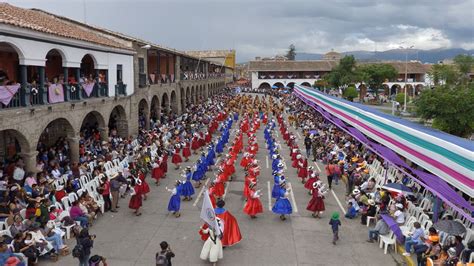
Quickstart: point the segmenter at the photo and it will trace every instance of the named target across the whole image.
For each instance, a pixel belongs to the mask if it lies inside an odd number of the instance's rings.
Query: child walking
[[[340,225],[341,227],[341,223],[339,219],[339,214],[336,210],[336,212],[333,212],[332,216],[329,222],[330,226],[331,225],[333,233],[333,245],[336,245],[336,241],[339,240],[338,234],[339,228]]]

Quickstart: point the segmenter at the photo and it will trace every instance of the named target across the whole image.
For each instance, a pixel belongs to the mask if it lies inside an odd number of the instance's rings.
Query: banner
[[[211,228],[216,232],[216,235],[220,235],[220,228],[217,222],[216,215],[214,209],[210,200],[208,191],[207,188],[204,192],[203,199],[202,210],[201,208],[200,218],[206,222],[209,226]]]
[[[0,86],[0,102],[4,104],[4,105],[8,105],[9,104],[11,100],[18,91],[20,87],[20,84],[16,84],[14,85]]]
[[[88,98],[91,94],[95,85],[95,82],[90,82],[86,83],[83,83],[82,86],[84,90],[86,93],[86,94]]]
[[[64,92],[62,84],[50,84],[48,88],[48,95],[49,103],[53,103],[64,102]]]

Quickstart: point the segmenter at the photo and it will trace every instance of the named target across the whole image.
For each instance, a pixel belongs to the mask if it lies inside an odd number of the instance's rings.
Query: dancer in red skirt
[[[180,155],[180,144],[175,144],[174,155],[173,153],[172,159],[172,163],[175,164],[175,169],[179,169],[180,167],[181,162],[182,164],[182,159]]]
[[[150,191],[150,188],[148,184],[145,179],[146,177],[146,176],[139,168],[138,173],[138,178],[140,181],[141,185],[141,192],[143,196],[143,200],[147,200],[147,195]]]
[[[194,154],[197,154],[198,149],[200,148],[199,143],[199,135],[198,133],[194,133],[193,137],[191,141],[191,149],[192,149]]]
[[[252,218],[256,218],[256,214],[264,212],[263,211],[263,209],[262,204],[259,198],[260,196],[261,191],[259,190],[255,190],[256,183],[252,181],[249,185],[249,196],[243,211],[247,214]]]
[[[163,170],[161,166],[161,162],[162,158],[160,157],[158,157],[152,165],[152,178],[155,179],[155,185],[158,186],[160,185],[160,180],[163,176],[164,174]]]
[[[302,183],[305,184],[305,180],[307,177],[308,172],[307,167],[307,165],[308,163],[306,158],[302,158],[298,163],[298,177],[302,179]]]
[[[324,194],[325,194],[327,190],[325,190],[323,183],[320,181],[318,181],[313,183],[313,188],[312,197],[307,206],[307,210],[311,211],[312,213],[313,211],[312,216],[316,218],[321,218],[320,215],[325,209],[324,200]]]
[[[139,210],[142,205],[142,199],[141,182],[139,179],[133,178],[131,180],[131,185],[132,189],[131,193],[132,197],[130,198],[129,207],[129,208],[134,210],[134,214],[139,217],[141,214],[140,210]]]
[[[162,178],[166,178],[167,170],[168,172],[168,164],[167,159],[168,161],[168,156],[167,152],[164,152],[163,156],[162,157],[162,161],[160,167],[161,167],[164,174],[163,174]]]
[[[185,158],[185,162],[187,162],[188,161],[190,156],[191,156],[191,145],[189,141],[187,139],[184,143],[182,152],[182,156]]]

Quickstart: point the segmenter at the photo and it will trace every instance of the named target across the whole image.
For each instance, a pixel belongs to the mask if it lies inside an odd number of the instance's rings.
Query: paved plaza
[[[342,227],[340,233],[340,242],[335,246],[331,245],[332,235],[329,224],[329,214],[336,210],[342,213],[341,207],[344,207],[344,187],[342,183],[334,187],[334,193],[330,192],[325,196],[326,211],[321,219],[312,218],[306,207],[310,197],[297,177],[296,172],[289,164],[290,159],[287,146],[282,145],[282,153],[289,167],[285,172],[293,192],[290,198],[294,211],[289,220],[281,221],[278,216],[270,211],[275,200],[270,200],[270,190],[273,185],[271,173],[271,163],[264,143],[263,124],[258,132],[259,151],[257,155],[261,169],[257,188],[262,190],[261,200],[265,211],[254,220],[242,212],[244,204],[242,196],[244,180],[244,170],[236,163],[236,178],[227,184],[225,197],[226,207],[238,220],[243,239],[240,243],[224,250],[224,259],[218,262],[222,265],[392,265],[402,264],[401,256],[390,253],[385,256],[377,244],[367,243],[367,226],[361,225],[359,219],[353,220],[341,219]],[[164,240],[169,243],[176,256],[173,260],[173,265],[208,265],[208,262],[200,260],[199,256],[203,243],[198,232],[202,223],[199,217],[202,198],[197,201],[201,189],[197,189],[192,201],[182,201],[181,207],[182,217],[176,218],[167,212],[169,193],[165,190],[166,186],[171,187],[179,175],[181,170],[176,170],[170,163],[167,178],[163,179],[160,186],[155,186],[150,178],[147,179],[151,187],[151,191],[143,205],[142,216],[136,217],[128,207],[128,198],[121,199],[119,212],[115,214],[108,212],[97,219],[90,232],[97,235],[92,254],[99,254],[107,258],[109,265],[154,265],[155,254],[159,249],[159,243]],[[60,265],[74,265],[77,261],[71,255],[60,259]],[[197,155],[193,155],[187,163],[183,163],[181,169],[188,165],[192,165],[197,159]],[[303,148],[301,134],[297,133],[299,144]],[[58,265],[43,260],[40,265]],[[323,165],[319,162],[314,168],[323,170]],[[322,180],[326,180],[325,173],[321,171]],[[278,134],[278,140],[283,143],[282,137]],[[215,173],[208,172],[207,176],[211,177]],[[73,239],[68,243],[73,246]],[[234,123],[233,130],[238,125]]]

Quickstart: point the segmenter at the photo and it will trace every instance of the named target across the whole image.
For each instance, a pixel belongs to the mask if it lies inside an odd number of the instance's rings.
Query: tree
[[[356,70],[356,63],[355,59],[353,55],[346,56],[340,59],[339,64],[333,68],[326,78],[329,84],[337,88],[343,85],[347,85],[358,81]]]
[[[457,68],[461,75],[460,77],[462,83],[467,83],[469,80],[469,74],[471,71],[474,65],[474,57],[473,57],[469,55],[461,55],[461,54],[456,56],[453,60]]]
[[[433,82],[434,85],[437,86],[443,84],[455,84],[458,78],[458,74],[456,69],[454,65],[434,64],[428,74],[429,76]]]
[[[401,105],[405,104],[404,103],[405,98],[405,94],[403,93],[398,93],[395,98],[395,101],[399,103]]]
[[[416,113],[424,119],[433,119],[433,127],[454,135],[462,137],[469,137],[474,131],[474,85],[468,86],[464,85],[450,86],[445,84],[436,87],[432,90],[425,90],[415,101]]]
[[[328,86],[328,84],[327,80],[323,78],[324,79],[320,79],[316,80],[313,86],[316,88],[320,89],[319,90],[323,89]]]
[[[398,76],[398,72],[392,65],[386,64],[365,64],[358,67],[356,72],[358,73],[357,76],[369,86],[377,95],[378,89],[382,88],[383,83],[388,79],[392,79]]]
[[[434,65],[430,73],[436,88],[429,90],[425,90],[415,101],[416,112],[422,119],[433,119],[432,126],[448,133],[463,137],[469,137],[474,131],[474,84],[469,82],[469,74],[474,64],[474,60],[472,56],[464,55],[459,55],[454,58],[454,65]]]
[[[296,54],[296,49],[294,44],[291,44],[289,47],[289,49],[286,55],[286,56],[288,59],[289,60],[295,60]]]
[[[347,88],[346,88],[343,93],[343,97],[352,102],[354,98],[356,98],[358,95],[358,93],[355,87],[351,86]]]

